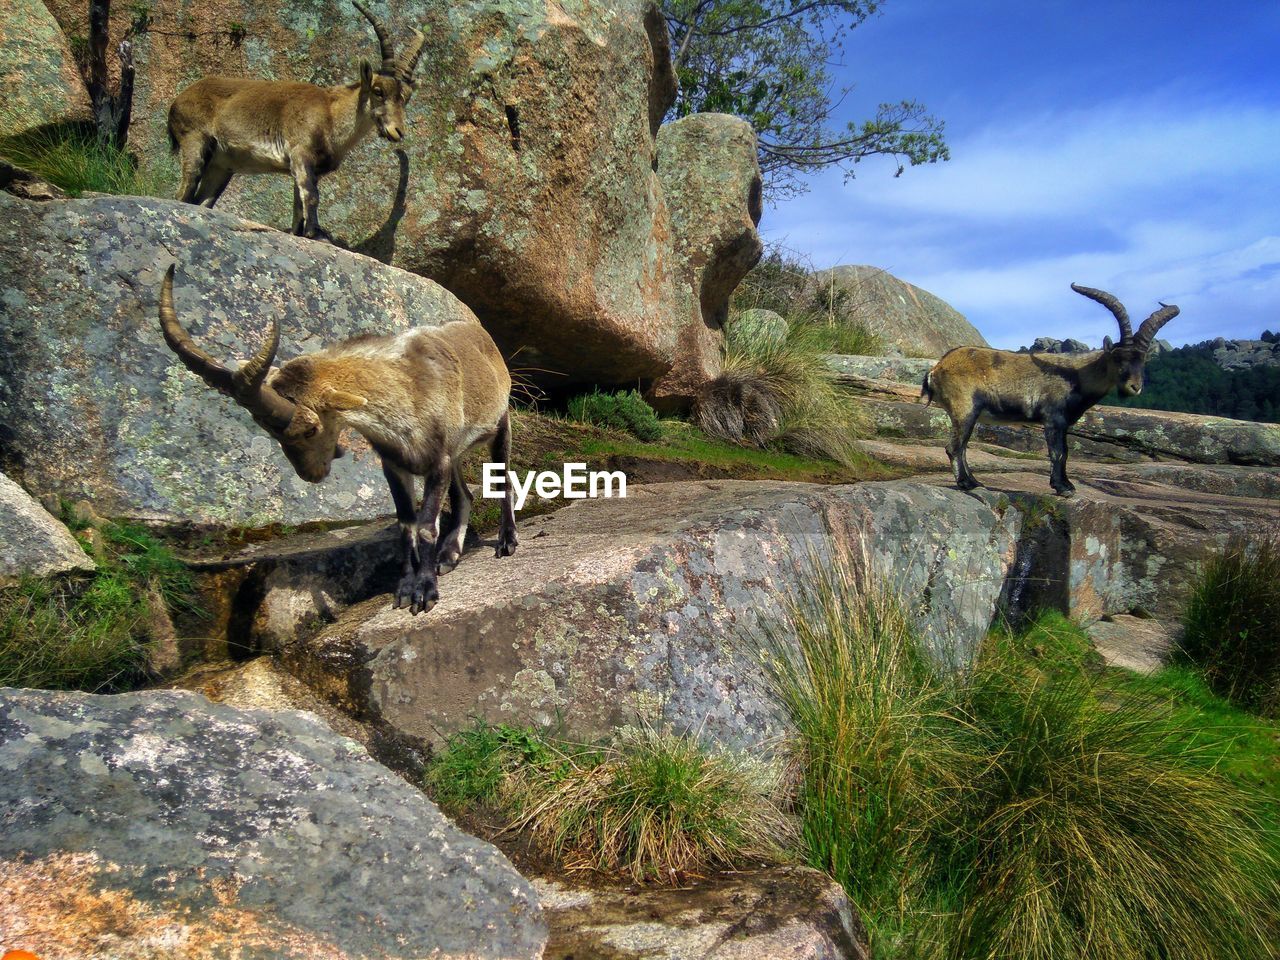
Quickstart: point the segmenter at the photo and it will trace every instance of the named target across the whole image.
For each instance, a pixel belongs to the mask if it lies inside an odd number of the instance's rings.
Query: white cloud
[[[1263,327],[1280,328],[1280,109],[1166,96],[1113,102],[1091,110],[1062,111],[1012,122],[1005,118],[954,142],[952,163],[912,170],[896,181],[873,171],[846,186],[836,174],[816,179],[812,193],[765,213],[765,236],[808,254],[818,266],[852,262],[878,265],[941,296],[966,314],[996,346],[1017,346],[1041,335],[1072,336],[1097,344],[1115,325],[1105,312],[1069,291],[1072,280],[1113,291],[1139,319],[1161,299],[1178,303],[1183,313],[1163,332],[1176,343],[1222,336],[1256,336]]]

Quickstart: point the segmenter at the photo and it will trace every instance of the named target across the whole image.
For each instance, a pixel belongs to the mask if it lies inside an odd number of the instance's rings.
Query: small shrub
[[[150,615],[147,593],[155,589],[171,608],[198,613],[191,574],[164,546],[141,527],[106,523],[101,529],[104,546],[95,575],[57,580],[29,578],[0,590],[0,686],[12,686],[106,692],[125,689],[137,683],[145,674],[147,627]]]
[[[782,619],[764,626],[764,666],[767,683],[791,722],[799,784],[796,803],[807,862],[836,879],[853,897],[877,941],[896,937],[903,927],[920,921],[924,914],[908,919],[924,896],[921,888],[929,838],[940,805],[939,788],[955,779],[948,771],[957,764],[947,720],[943,680],[936,674],[899,599],[891,590],[868,584],[854,558],[838,554],[829,560],[807,562],[797,593],[786,603]]]
[[[739,866],[750,860],[777,860],[790,829],[778,805],[779,784],[768,768],[729,752],[709,750],[691,738],[643,728],[622,734],[610,750],[572,759],[552,776],[535,776],[528,781],[524,810],[516,826],[528,828],[573,870],[626,871],[635,881],[655,880],[674,883],[715,869]]]
[[[730,442],[759,447],[777,447],[801,456],[829,459],[850,467],[860,455],[855,440],[866,432],[855,402],[831,377],[823,349],[813,337],[812,327],[791,325],[784,340],[728,331],[722,374],[701,387],[694,406],[693,421],[707,435]]]
[[[692,739],[646,728],[624,732],[609,747],[589,747],[551,738],[525,728],[479,723],[454,737],[428,771],[427,786],[434,800],[457,812],[476,807],[494,812],[524,831],[568,869],[626,872],[634,879],[672,882],[716,868],[739,865],[753,858],[775,859],[789,834],[788,821],[778,806],[779,782],[771,768],[724,751],[710,751]]]
[[[1184,612],[1184,634],[1180,652],[1203,673],[1211,688],[1228,699],[1265,716],[1280,717],[1280,529],[1274,529],[1252,539],[1237,538],[1208,559],[1194,585]]]
[[[158,172],[141,167],[128,152],[99,142],[93,130],[87,125],[66,124],[39,128],[0,140],[0,156],[16,166],[25,169],[76,197],[88,192],[125,195],[160,196],[169,193],[169,186]]]
[[[578,396],[569,401],[568,414],[571,419],[608,428],[625,431],[644,441],[655,441],[663,435],[657,415],[638,392],[634,390],[617,393],[607,393],[596,391]]]

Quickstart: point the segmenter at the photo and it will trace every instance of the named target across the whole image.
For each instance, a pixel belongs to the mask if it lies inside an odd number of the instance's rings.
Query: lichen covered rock
[[[547,932],[533,890],[497,849],[458,830],[419,792],[371,760],[357,743],[335,735],[309,714],[231,709],[186,692],[154,692],[113,696],[0,689],[0,948],[27,948],[50,960],[149,960],[249,956],[271,960],[357,957],[511,960],[541,958]]]
[[[94,565],[69,530],[37,503],[19,486],[0,472],[0,584],[26,576],[47,576],[62,573],[92,571]]]
[[[0,107],[0,148],[4,138],[50,124],[88,120],[91,112],[89,99],[65,36],[54,18],[41,0],[6,0],[0,11],[0,88],[5,92]]]
[[[0,296],[0,468],[20,477],[31,492],[89,499],[103,515],[227,525],[254,525],[368,518],[392,512],[378,458],[358,437],[324,483],[311,485],[298,478],[274,440],[241,408],[188,371],[164,343],[156,316],[160,281],[168,265],[177,261],[175,299],[179,318],[205,350],[231,365],[252,355],[268,332],[268,317],[279,319],[282,338],[279,360],[361,333],[386,334],[475,316],[453,296],[430,281],[327,245],[294,238],[222,213],[171,201],[117,197],[35,203],[0,194],[0,270],[7,278]]]

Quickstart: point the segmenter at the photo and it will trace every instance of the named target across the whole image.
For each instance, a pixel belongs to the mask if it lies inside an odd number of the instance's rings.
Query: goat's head
[[[1160,303],[1160,308],[1143,321],[1137,333],[1133,334],[1126,308],[1113,295],[1097,289],[1085,287],[1072,283],[1071,289],[1108,308],[1119,324],[1120,342],[1114,344],[1109,336],[1104,339],[1104,350],[1109,368],[1120,392],[1127,396],[1137,396],[1143,388],[1145,363],[1152,342],[1157,332],[1180,312],[1177,306]]]
[[[272,376],[271,369],[279,343],[279,325],[273,318],[270,336],[260,351],[234,372],[200,349],[177,320],[172,291],[175,268],[171,264],[163,281],[159,307],[160,324],[165,340],[187,368],[201,377],[209,386],[229,396],[250,412],[254,420],[278,441],[297,474],[307,482],[318,483],[327,477],[333,460],[346,453],[338,439],[340,428],[338,413],[365,405],[364,398],[315,382],[312,358],[303,356],[284,363]]]
[[[394,144],[403,140],[405,128],[405,109],[414,89],[413,74],[420,58],[425,39],[421,31],[416,31],[413,39],[403,52],[397,57],[385,26],[358,0],[353,0],[353,5],[370,22],[378,39],[382,61],[376,72],[366,59],[360,62],[361,97],[380,135]]]

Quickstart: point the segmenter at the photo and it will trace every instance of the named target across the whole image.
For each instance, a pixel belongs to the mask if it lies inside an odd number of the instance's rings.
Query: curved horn
[[[425,43],[425,34],[417,29],[413,39],[397,60],[397,70],[399,78],[406,83],[410,83],[419,60]]]
[[[1121,335],[1121,344],[1127,344],[1133,337],[1129,316],[1125,308],[1113,295],[1097,289],[1081,286],[1073,282],[1070,287],[1076,292],[1106,307],[1117,319]]]
[[[198,347],[178,321],[173,300],[173,282],[176,265],[170,264],[163,281],[159,306],[159,316],[162,332],[167,343],[187,368],[202,378],[209,386],[230,397],[275,429],[283,430],[293,418],[295,406],[264,382],[278,348],[280,328],[273,318],[269,340],[249,362],[234,373]]]
[[[1147,319],[1143,321],[1134,339],[1134,346],[1145,353],[1149,349],[1156,334],[1165,324],[1179,314],[1180,310],[1176,305],[1170,305],[1160,302],[1160,309],[1152,313]]]
[[[396,65],[393,45],[384,26],[359,0],[352,0],[354,7],[369,21],[373,28],[379,43],[382,62],[381,72],[393,72]]]

